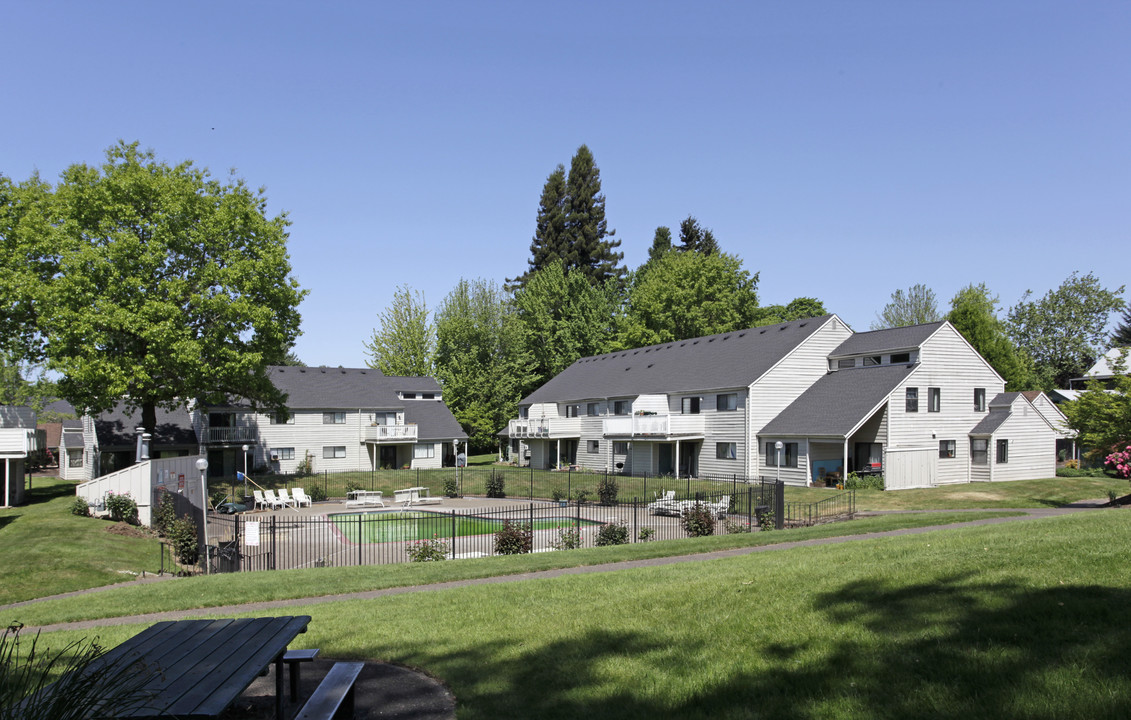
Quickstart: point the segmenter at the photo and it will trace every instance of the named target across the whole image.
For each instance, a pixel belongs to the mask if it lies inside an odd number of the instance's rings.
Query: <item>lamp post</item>
[[[775,460],[776,474],[776,482],[780,482],[781,453],[784,444],[780,441],[776,441],[775,446],[776,462]]]
[[[201,457],[196,462],[196,466],[201,474],[202,504],[203,532],[206,559],[205,568],[206,574],[210,574],[210,564],[208,538],[207,523],[207,495],[206,474],[209,464],[207,458]]]
[[[244,476],[244,487],[243,496],[245,499],[248,495],[247,490],[247,455],[249,450],[249,446],[245,443],[242,447],[243,454]]]

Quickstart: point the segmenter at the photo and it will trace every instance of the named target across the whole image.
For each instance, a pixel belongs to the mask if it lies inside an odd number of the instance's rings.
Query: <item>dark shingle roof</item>
[[[119,404],[115,409],[97,416],[94,421],[96,434],[101,448],[111,447],[132,446],[136,443],[136,429],[141,423],[141,409],[128,412]],[[151,448],[175,446],[198,446],[198,441],[191,424],[190,414],[187,408],[180,408],[172,412],[157,407],[156,412],[156,426],[152,434]]]
[[[891,351],[906,350],[920,347],[922,343],[941,327],[945,320],[933,323],[857,333],[845,340],[829,357],[834,357]]]
[[[800,435],[845,437],[888,397],[895,387],[914,371],[916,366],[901,364],[835,371],[822,377],[762,429],[759,435]]]
[[[438,400],[410,400],[404,402],[405,423],[414,423],[418,426],[419,440],[448,440],[457,439],[464,440],[468,437],[445,404]]]
[[[995,431],[1010,417],[1012,402],[1023,393],[1017,392],[998,393],[989,403],[990,412],[970,430],[970,435],[986,435],[991,434]]]
[[[521,401],[524,404],[536,402],[555,402],[656,393],[673,393],[720,388],[736,388],[748,386],[828,321],[832,316],[814,318],[672,342],[613,353],[581,358]]]
[[[286,366],[272,366],[267,371],[274,385],[288,396],[286,404],[289,409],[324,409],[339,408],[398,409],[406,406],[406,402],[397,397],[397,391],[441,393],[440,385],[431,377],[403,377],[385,376],[379,370],[364,368],[317,368]]]

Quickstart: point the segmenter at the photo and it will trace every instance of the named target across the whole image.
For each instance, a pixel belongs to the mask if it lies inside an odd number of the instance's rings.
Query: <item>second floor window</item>
[[[701,398],[697,396],[693,397],[686,397],[682,398],[682,414],[699,414],[700,412]]]
[[[737,393],[718,394],[716,411],[732,411],[737,409]]]
[[[975,412],[983,412],[986,410],[985,393],[985,388],[975,388],[973,402]]]
[[[955,457],[956,447],[956,440],[941,440],[939,443],[939,459],[949,459]]]
[[[566,405],[566,418],[575,418],[579,416],[580,405]]]
[[[618,400],[614,402],[614,415],[631,415],[631,401],[625,400]]]
[[[270,416],[270,424],[294,424],[294,416],[287,413],[272,413]]]
[[[931,387],[933,388],[929,388],[928,405],[928,412],[936,413],[941,411],[941,388]]]
[[[587,415],[591,417],[599,416],[600,414],[599,403],[587,403]]]
[[[346,420],[346,412],[323,412],[323,424],[345,424]]]
[[[910,387],[906,389],[906,412],[911,413],[918,412],[918,388]]]

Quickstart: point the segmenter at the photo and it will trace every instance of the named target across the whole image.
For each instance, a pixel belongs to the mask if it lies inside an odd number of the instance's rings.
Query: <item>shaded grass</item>
[[[314,618],[302,643],[335,658],[381,659],[423,668],[451,685],[461,720],[504,717],[573,718],[910,718],[1121,718],[1131,715],[1131,630],[1123,620],[1131,595],[1131,573],[1121,539],[1131,531],[1131,512],[1103,511],[1082,515],[790,550],[695,563],[464,588],[288,609]],[[119,642],[140,627],[100,630],[107,642]]]
[[[1120,495],[1126,494],[1129,488],[1127,480],[1108,478],[1051,478],[1045,479],[991,483],[968,483],[930,488],[890,491],[856,490],[856,510],[903,510],[1001,508],[1028,508],[1057,507],[1085,500],[1106,500],[1109,489]],[[786,487],[786,500],[791,501],[815,502],[842,491],[819,488],[790,487]]]
[[[387,588],[429,584],[660,557],[668,557],[821,538],[870,533],[1015,515],[1005,512],[884,516],[778,532],[748,533],[556,552],[427,563],[284,570],[171,579],[160,583],[114,588],[79,597],[52,599],[8,610],[0,619],[4,623],[17,620],[30,626],[119,616],[125,607],[135,614],[172,610],[185,610],[235,604],[323,596]]]
[[[108,532],[113,525],[107,521],[73,516],[69,510],[74,497],[75,483],[50,477],[37,477],[24,506],[0,510],[0,604],[121,582],[131,579],[142,572],[156,573],[160,567],[160,545],[156,539],[120,536]]]

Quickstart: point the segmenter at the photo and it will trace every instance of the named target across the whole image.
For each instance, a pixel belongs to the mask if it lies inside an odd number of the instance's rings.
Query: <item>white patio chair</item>
[[[304,489],[300,487],[295,487],[292,492],[293,499],[299,507],[304,506],[312,506],[312,500],[305,493]]]
[[[266,502],[271,505],[272,509],[276,509],[280,507],[285,507],[286,503],[275,495],[275,490],[267,489],[262,492]]]
[[[279,500],[283,503],[283,507],[293,506],[297,508],[297,501],[291,498],[286,488],[281,488],[277,491]]]
[[[269,503],[265,498],[263,492],[259,490],[253,490],[254,501],[254,508],[258,508],[261,507],[266,508]]]

